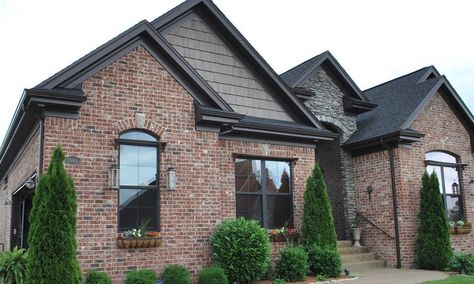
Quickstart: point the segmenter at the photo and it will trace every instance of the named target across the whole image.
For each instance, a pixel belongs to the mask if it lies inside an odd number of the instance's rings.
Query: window
[[[440,192],[442,196],[448,220],[453,221],[464,220],[464,216],[463,212],[462,203],[461,184],[459,178],[461,170],[460,164],[457,163],[457,158],[444,152],[434,151],[425,154],[426,168],[429,173],[435,172],[440,182]]]
[[[236,202],[237,217],[242,217],[259,221],[262,226],[266,228],[279,228],[283,226],[292,226],[292,202],[291,179],[291,171],[290,162],[284,161],[277,161],[254,159],[249,159],[237,158],[235,164]]]
[[[144,132],[133,130],[124,133],[120,135],[119,144],[120,181],[119,194],[119,230],[125,230],[137,227],[142,224],[148,223],[148,230],[159,230],[159,184],[158,180],[159,174],[159,145],[157,139],[153,136]]]

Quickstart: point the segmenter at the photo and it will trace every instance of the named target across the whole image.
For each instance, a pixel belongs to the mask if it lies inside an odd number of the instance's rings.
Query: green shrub
[[[23,249],[19,249],[16,247],[11,251],[5,251],[0,254],[0,283],[23,283],[25,278],[26,273],[27,257],[27,251]]]
[[[474,274],[474,257],[472,254],[463,252],[454,252],[454,253],[450,259],[448,266],[449,270],[455,271],[461,274]]]
[[[199,276],[199,284],[227,284],[229,283],[226,274],[225,276],[225,271],[221,267],[215,266],[212,267],[204,268],[201,272]]]
[[[33,199],[33,206],[29,217],[31,225],[28,237],[29,247],[27,269],[27,283],[59,283],[78,284],[82,282],[80,269],[77,257],[76,230],[76,216],[77,210],[75,190],[72,178],[67,175],[64,165],[64,155],[59,144],[54,150],[47,172],[41,175]]]
[[[86,276],[86,280],[85,283],[88,284],[111,284],[112,282],[111,277],[110,279],[109,275],[105,272],[98,271],[94,269],[88,272]]]
[[[219,226],[213,234],[211,239],[211,243],[213,250],[213,259],[216,264],[224,269],[230,282],[245,283],[249,283],[261,277],[267,272],[270,261],[270,245],[268,232],[260,227],[259,223],[253,220],[247,220],[241,218],[233,220],[226,220]]]
[[[190,284],[191,282],[191,276],[190,274],[184,266],[178,265],[170,265],[166,266],[161,275],[161,279],[163,280],[165,284],[169,283],[178,284]]]
[[[286,281],[283,280],[278,278],[278,279],[273,280],[272,283],[273,284],[286,284]]]
[[[452,251],[450,243],[449,228],[448,222],[445,214],[445,210],[439,188],[439,181],[434,171],[430,176],[426,171],[422,178],[422,187],[420,193],[420,210],[418,216],[420,220],[416,242],[417,254],[416,258],[418,267],[422,269],[441,270],[445,269],[452,254]]]
[[[338,252],[334,250],[325,248],[323,249],[315,245],[313,245],[307,248],[308,253],[308,257],[309,269],[313,275],[321,275],[333,277],[338,277],[341,273],[341,260]]]
[[[337,249],[337,240],[333,218],[332,210],[323,176],[319,163],[317,163],[312,171],[312,175],[308,177],[306,187],[304,194],[304,208],[302,224],[302,237],[301,241],[303,245],[308,246],[315,244],[322,248]]]
[[[303,248],[295,247],[287,247],[282,249],[280,253],[280,257],[276,264],[276,272],[279,278],[292,282],[304,280],[307,274],[308,270],[308,255]]]
[[[155,271],[148,269],[136,269],[138,270],[129,271],[126,276],[125,283],[126,284],[155,284],[156,280],[157,280],[157,276]]]
[[[317,281],[322,281],[320,282],[325,281],[327,280],[327,277],[323,275],[317,275],[316,278]]]

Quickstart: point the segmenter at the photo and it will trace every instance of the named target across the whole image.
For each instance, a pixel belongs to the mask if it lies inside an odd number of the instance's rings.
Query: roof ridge
[[[426,66],[417,70],[401,76],[395,78],[385,82],[379,84],[369,88],[363,91],[363,93],[367,92],[368,91],[384,85],[392,82],[414,74],[424,69],[426,69],[432,66],[432,65],[430,66]]]
[[[329,51],[325,51],[312,57],[300,63],[284,72],[279,75],[280,76],[284,76],[284,74],[285,74],[292,71],[293,70],[306,63],[317,58],[318,57],[328,52]]]

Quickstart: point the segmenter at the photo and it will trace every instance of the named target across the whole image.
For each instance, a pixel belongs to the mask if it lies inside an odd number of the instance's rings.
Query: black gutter
[[[400,269],[401,267],[401,257],[400,238],[399,229],[398,210],[398,206],[397,193],[395,176],[394,161],[394,148],[389,146],[384,142],[382,137],[380,142],[389,152],[390,167],[391,177],[392,199],[393,208],[395,236],[396,245],[397,263],[397,268]]]

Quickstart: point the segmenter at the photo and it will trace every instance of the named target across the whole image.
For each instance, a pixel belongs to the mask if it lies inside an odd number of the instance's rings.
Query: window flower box
[[[471,232],[472,228],[472,224],[467,222],[459,221],[455,223],[454,222],[450,222],[450,226],[449,230],[450,234],[456,235],[459,234],[468,234]]]
[[[299,234],[297,231],[290,227],[284,227],[280,229],[277,229],[269,230],[269,235],[271,243],[272,242],[286,242],[288,241],[295,242],[299,240]]]
[[[126,231],[122,233],[122,236],[117,237],[117,247],[126,249],[131,248],[146,248],[157,247],[161,246],[163,240],[162,239],[160,232],[151,232],[143,233],[143,229],[134,229],[132,230]]]

